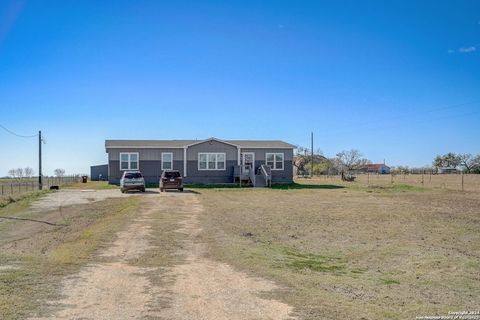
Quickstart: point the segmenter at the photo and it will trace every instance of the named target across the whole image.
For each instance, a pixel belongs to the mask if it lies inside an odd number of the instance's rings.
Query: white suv
[[[142,192],[145,192],[145,181],[143,176],[141,172],[139,171],[125,171],[122,176],[122,177],[120,181],[121,192],[124,193],[127,191],[132,190],[138,190]]]

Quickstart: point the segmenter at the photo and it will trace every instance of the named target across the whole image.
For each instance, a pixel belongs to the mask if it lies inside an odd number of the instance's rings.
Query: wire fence
[[[6,197],[40,190],[39,189],[39,185],[38,176],[33,178],[11,179],[0,179],[0,197]],[[72,184],[81,181],[81,175],[70,175],[72,176],[56,177],[43,177],[43,189],[50,189],[50,187],[57,186],[59,187]]]
[[[429,172],[427,173],[423,173],[391,174],[383,174],[369,173],[355,174],[355,183],[366,185],[386,186],[396,184],[404,184],[435,189],[443,189],[461,191],[480,191],[480,174],[436,174]],[[342,183],[340,175],[320,175],[318,176],[314,176],[313,179],[321,182],[323,181],[331,183]]]

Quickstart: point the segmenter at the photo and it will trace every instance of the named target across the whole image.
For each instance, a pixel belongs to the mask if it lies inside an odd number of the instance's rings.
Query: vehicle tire
[[[182,188],[177,189],[181,192],[183,192],[185,190]]]
[[[143,188],[142,187],[141,192],[146,192],[146,190],[147,189]]]
[[[160,188],[160,192],[163,192],[164,190],[164,188]]]
[[[121,189],[121,193],[125,193],[125,190],[123,189]]]

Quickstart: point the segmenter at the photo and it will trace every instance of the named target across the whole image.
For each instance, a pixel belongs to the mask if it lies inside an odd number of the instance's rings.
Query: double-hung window
[[[198,153],[198,170],[225,170],[226,165],[225,160],[226,162],[226,158],[225,153]]]
[[[169,152],[162,152],[161,157],[161,169],[164,170],[172,170],[173,168],[173,153]]]
[[[284,153],[266,153],[266,165],[268,165],[270,166],[272,170],[283,170],[284,168]]]
[[[139,166],[138,164],[139,160],[139,154],[140,153],[137,152],[133,153],[120,153],[120,170],[138,170]]]

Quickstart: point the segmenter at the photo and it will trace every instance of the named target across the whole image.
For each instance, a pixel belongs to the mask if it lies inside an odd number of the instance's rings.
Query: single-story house
[[[160,176],[164,170],[179,170],[187,184],[221,184],[245,181],[254,186],[264,186],[273,183],[289,183],[293,181],[293,153],[295,146],[286,142],[275,140],[222,140],[214,138],[210,138],[203,140],[105,140],[105,146],[108,157],[108,181],[112,184],[118,184],[123,172],[127,170],[140,170],[143,174],[147,183],[158,183]]]
[[[105,164],[101,165],[95,165],[90,167],[90,179],[93,181],[103,181],[108,180],[108,164]]]
[[[366,172],[372,173],[385,174],[390,174],[390,167],[389,167],[384,164],[367,164],[366,167]]]

